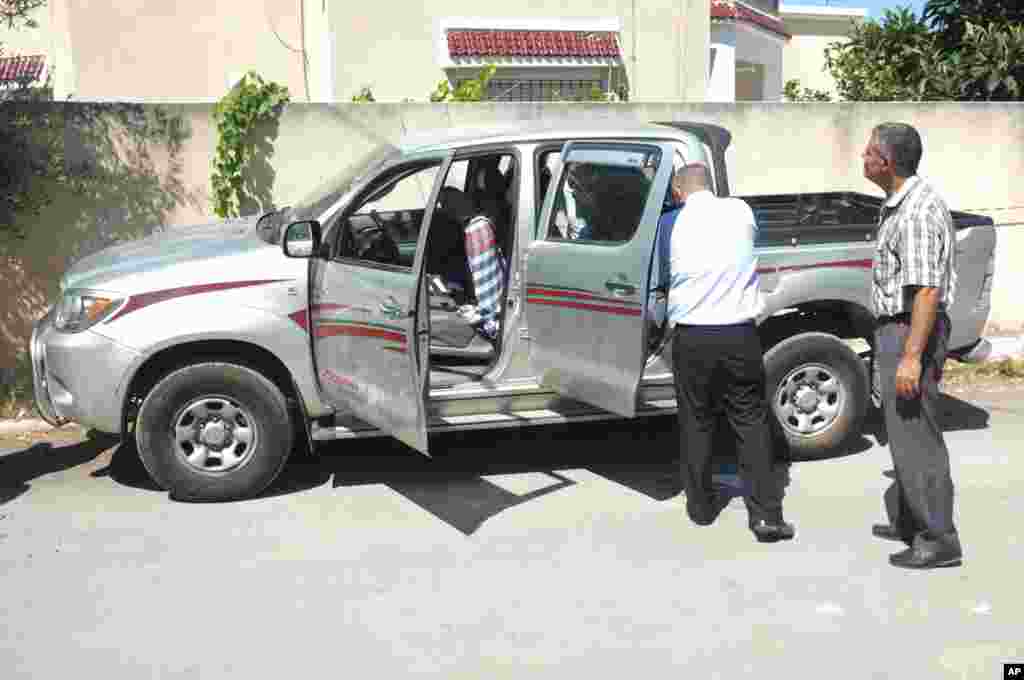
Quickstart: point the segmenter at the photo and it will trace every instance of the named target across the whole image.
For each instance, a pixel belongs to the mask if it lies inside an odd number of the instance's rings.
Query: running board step
[[[622,417],[606,411],[558,412],[546,409],[507,414],[502,413],[437,417],[431,418],[429,428],[430,434],[459,431],[560,424],[622,419]],[[319,426],[314,423],[312,427],[312,436],[315,441],[388,436],[385,432],[365,422],[352,419],[347,425]],[[674,399],[647,401],[638,411],[636,418],[672,414],[676,412],[676,403]]]

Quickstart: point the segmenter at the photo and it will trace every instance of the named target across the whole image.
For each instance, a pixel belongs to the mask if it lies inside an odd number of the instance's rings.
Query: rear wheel
[[[228,363],[200,363],[182,368],[167,375],[148,393],[140,408],[135,427],[136,444],[143,463],[155,482],[177,499],[197,501],[224,501],[254,496],[266,489],[281,471],[291,450],[294,432],[285,398],[276,385],[259,373],[246,367]]]
[[[861,358],[837,337],[823,333],[804,333],[787,339],[774,346],[765,356],[767,390],[772,410],[795,458],[821,458],[840,452],[850,439],[860,433],[870,398],[868,373]]]

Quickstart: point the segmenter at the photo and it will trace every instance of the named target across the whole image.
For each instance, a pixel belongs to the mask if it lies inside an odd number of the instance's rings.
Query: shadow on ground
[[[944,432],[987,429],[989,427],[990,415],[988,411],[969,402],[947,394],[941,394],[939,402],[940,420]],[[886,446],[889,442],[881,409],[871,408],[867,416],[864,429],[865,434],[873,435],[880,446]]]
[[[90,477],[97,478],[108,477],[122,485],[154,491],[163,491],[160,487],[156,485],[143,465],[135,446],[134,437],[128,437],[120,443],[114,451],[109,463],[104,467],[90,473]]]
[[[430,437],[432,458],[426,458],[390,437],[343,441],[321,445],[318,456],[295,455],[274,484],[260,498],[299,493],[327,485],[333,490],[369,485],[384,485],[463,533],[471,536],[485,521],[506,510],[550,494],[566,491],[577,483],[567,471],[585,470],[656,500],[667,500],[682,492],[677,476],[679,443],[675,416],[626,421],[443,434]],[[23,494],[32,478],[88,462],[111,444],[109,440],[83,442],[56,450],[42,444],[0,459],[0,502]],[[139,460],[131,439],[115,448],[108,466],[91,473],[93,477],[109,477],[120,484],[159,492]],[[943,425],[948,430],[988,428],[988,412],[954,397],[942,397]],[[733,497],[743,494],[727,437],[715,446],[716,482],[732,489]],[[529,490],[516,493],[502,484],[498,476],[531,474]],[[848,457],[872,448],[874,444],[863,434],[832,458]],[[884,430],[878,413],[871,413],[864,432],[885,444]],[[779,480],[784,489],[789,484],[788,466],[780,465]],[[813,465],[815,461],[801,461],[795,465]]]
[[[82,441],[62,446],[49,442],[39,442],[23,450],[0,457],[0,506],[26,493],[31,487],[31,482],[40,477],[72,468],[91,461],[116,443],[116,439],[104,435],[90,433],[89,437]]]

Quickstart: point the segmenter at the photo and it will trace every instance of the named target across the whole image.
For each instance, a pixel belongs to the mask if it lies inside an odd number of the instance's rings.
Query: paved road
[[[868,526],[881,517],[889,453],[868,436],[849,457],[793,465],[786,512],[799,526],[796,542],[765,546],[751,540],[738,498],[711,529],[687,523],[682,498],[660,483],[672,442],[672,420],[656,419],[644,426],[577,426],[552,432],[481,433],[437,439],[440,458],[428,462],[382,439],[335,445],[320,462],[290,465],[281,484],[260,500],[214,505],[176,503],[150,487],[130,450],[92,441],[9,451],[0,462],[0,678],[276,678],[285,677],[594,678],[655,677],[666,672],[689,678],[1000,678],[1003,661],[1024,661],[1024,534],[1020,490],[1024,478],[1024,390],[945,401],[966,560],[964,568],[919,574],[890,568],[886,556],[900,546],[871,538]]]

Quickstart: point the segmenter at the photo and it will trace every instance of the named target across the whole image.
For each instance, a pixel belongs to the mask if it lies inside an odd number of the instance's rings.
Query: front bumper
[[[88,330],[77,333],[62,333],[53,329],[53,309],[33,327],[30,345],[36,408],[43,419],[52,425],[59,426],[71,421],[108,433],[119,433],[121,429],[121,400],[117,394],[117,389],[127,369],[137,357],[138,353],[94,332]]]

